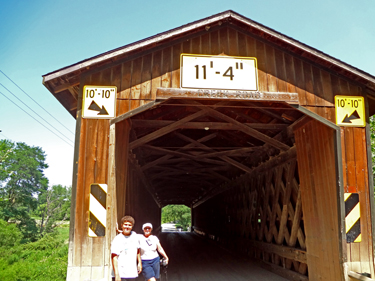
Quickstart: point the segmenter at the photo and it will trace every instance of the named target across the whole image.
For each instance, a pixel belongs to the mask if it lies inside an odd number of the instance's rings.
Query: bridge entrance
[[[308,280],[308,271],[311,275],[328,265],[329,280],[341,280],[343,261],[342,237],[338,234],[343,226],[342,199],[342,187],[340,183],[341,164],[338,153],[341,147],[338,141],[338,127],[303,108],[286,102],[242,100],[192,99],[171,98],[164,100],[159,100],[118,117],[111,123],[116,132],[116,149],[112,159],[116,164],[117,214],[129,213],[136,214],[138,221],[151,220],[156,225],[160,225],[160,208],[170,204],[183,204],[192,208],[192,228],[194,232],[208,238],[229,249],[261,261],[283,276],[291,280]],[[131,170],[126,180],[122,179],[127,169]],[[126,190],[127,181],[127,194],[118,195]],[[147,191],[142,193],[141,184]]]

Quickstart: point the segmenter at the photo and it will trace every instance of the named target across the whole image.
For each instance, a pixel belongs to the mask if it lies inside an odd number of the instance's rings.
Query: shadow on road
[[[167,271],[168,281],[225,281],[265,281],[269,280],[276,281],[286,281],[288,280],[272,273],[258,266],[250,260],[240,255],[236,255],[218,246],[213,242],[205,239],[193,233],[185,232],[162,232],[159,236],[162,245],[166,251],[170,259],[170,263]],[[136,280],[143,280],[141,276]],[[162,281],[166,281],[165,277]]]

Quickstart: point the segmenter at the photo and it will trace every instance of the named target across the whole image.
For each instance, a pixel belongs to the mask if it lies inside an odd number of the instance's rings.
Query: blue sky
[[[23,142],[33,146],[40,146],[46,153],[49,166],[45,173],[51,184],[71,185],[72,179],[73,151],[75,121],[42,84],[42,75],[110,50],[229,9],[330,55],[375,76],[375,0],[354,0],[280,1],[272,0],[253,1],[249,0],[213,1],[198,0],[182,1],[166,1],[72,0],[59,1],[31,0],[0,0],[0,69],[40,105],[47,110],[48,114],[29,98],[15,85],[0,72],[0,138],[6,138],[16,142]],[[25,106],[18,99],[34,110],[34,111],[62,133],[57,132]],[[16,106],[14,102],[50,129],[48,130]],[[59,124],[55,118],[65,126]]]

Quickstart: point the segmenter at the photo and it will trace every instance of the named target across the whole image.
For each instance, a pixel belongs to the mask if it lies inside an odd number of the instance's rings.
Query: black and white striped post
[[[89,211],[89,228],[88,233],[89,237],[101,237],[105,236],[106,230],[106,222],[107,186],[106,184],[98,184],[94,183],[96,184],[91,184],[90,188]]]
[[[361,242],[361,234],[360,215],[360,211],[359,194],[357,193],[345,193],[344,195],[345,207],[345,217],[346,233],[346,237],[347,243],[352,243]]]

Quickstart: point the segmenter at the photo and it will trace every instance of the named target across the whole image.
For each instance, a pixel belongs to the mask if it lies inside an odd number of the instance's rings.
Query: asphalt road
[[[167,269],[167,279],[162,277],[161,281],[222,281],[226,280],[235,281],[286,281],[288,280],[272,273],[258,266],[245,257],[236,255],[217,246],[212,242],[204,239],[193,233],[183,232],[165,232],[158,235],[164,249],[165,249],[170,259],[170,263]]]

